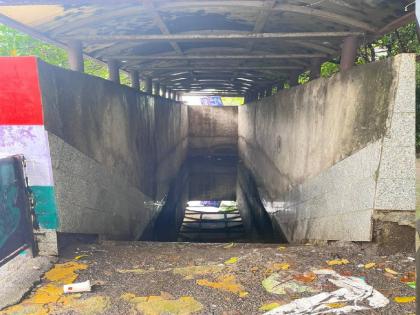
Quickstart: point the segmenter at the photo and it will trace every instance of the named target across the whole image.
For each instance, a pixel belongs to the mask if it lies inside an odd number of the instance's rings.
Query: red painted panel
[[[43,116],[41,98],[37,67],[37,61],[35,57],[0,57],[0,125],[43,125]]]

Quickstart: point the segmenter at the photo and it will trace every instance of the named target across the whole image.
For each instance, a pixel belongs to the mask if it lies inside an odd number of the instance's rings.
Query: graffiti
[[[33,132],[33,127],[31,126],[16,128],[13,126],[1,126],[0,131],[0,147],[6,147],[18,144],[26,147],[28,142],[34,142],[37,136]]]
[[[201,100],[201,105],[212,106],[223,106],[223,104],[222,100],[220,96],[211,96],[207,97],[201,97],[200,102]]]

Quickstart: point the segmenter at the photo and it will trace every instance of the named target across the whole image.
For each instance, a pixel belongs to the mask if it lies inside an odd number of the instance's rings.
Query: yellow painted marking
[[[44,278],[53,282],[56,282],[64,284],[68,284],[73,283],[77,278],[77,274],[74,272],[78,270],[83,270],[88,268],[88,265],[72,261],[67,263],[61,264],[56,264],[53,269],[52,269],[46,273]]]
[[[49,271],[45,274],[44,278],[47,282],[40,287],[30,296],[19,304],[9,307],[2,311],[0,311],[0,315],[37,315],[60,314],[66,311],[74,311],[78,314],[91,315],[99,315],[104,313],[110,304],[110,297],[95,296],[85,299],[81,299],[81,294],[64,295],[62,284],[72,284],[77,277],[76,271],[88,268],[87,264],[81,264],[74,261],[62,264],[57,264]]]

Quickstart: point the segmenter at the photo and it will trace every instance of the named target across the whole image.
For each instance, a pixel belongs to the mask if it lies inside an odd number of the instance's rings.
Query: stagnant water
[[[209,156],[205,157],[195,157],[187,159],[173,183],[161,213],[155,223],[153,230],[153,239],[159,241],[217,242],[247,242],[276,241],[272,235],[275,235],[270,218],[262,208],[253,183],[249,178],[249,174],[244,174],[237,157],[232,156]]]

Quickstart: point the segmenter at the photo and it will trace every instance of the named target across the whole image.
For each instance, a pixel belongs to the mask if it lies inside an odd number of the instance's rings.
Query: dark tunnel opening
[[[148,228],[148,232],[142,236],[141,240],[148,240],[172,242],[261,242],[286,243],[287,241],[278,227],[274,226],[258,195],[258,191],[251,175],[241,164],[237,156],[215,155],[207,156],[192,156],[186,159],[179,173],[173,181],[165,203],[155,223]]]

